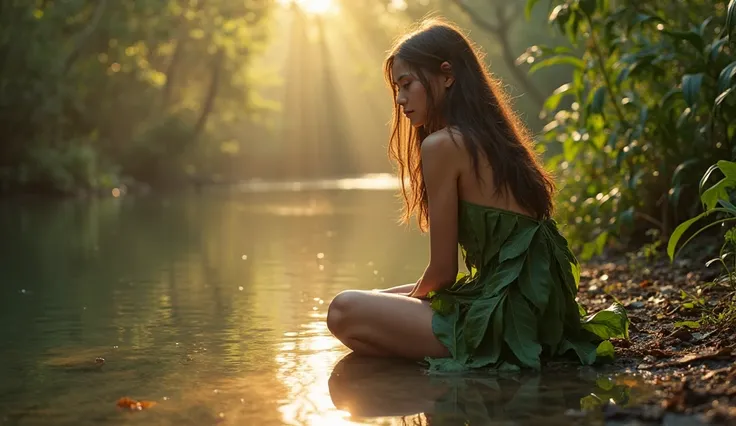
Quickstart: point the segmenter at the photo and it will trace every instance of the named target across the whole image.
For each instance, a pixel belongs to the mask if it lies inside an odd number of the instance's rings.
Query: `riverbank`
[[[648,259],[635,256],[623,256],[585,264],[581,273],[579,297],[581,303],[591,312],[606,308],[616,299],[626,306],[631,323],[629,340],[615,340],[616,356],[615,367],[640,372],[656,389],[655,393],[642,405],[624,408],[606,405],[603,410],[605,418],[612,423],[634,421],[669,424],[665,419],[675,414],[689,415],[690,419],[713,424],[736,424],[736,311],[733,301],[728,301],[729,289],[724,285],[712,285],[720,271],[720,263],[714,263],[708,268],[704,267],[706,259],[676,260],[673,265],[667,258]]]

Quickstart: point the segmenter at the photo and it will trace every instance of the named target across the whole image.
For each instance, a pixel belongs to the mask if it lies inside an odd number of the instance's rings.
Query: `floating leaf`
[[[137,400],[132,399],[127,397],[122,397],[117,402],[117,407],[124,408],[133,411],[142,411],[143,409],[147,409],[152,407],[156,405],[156,402],[151,401]]]

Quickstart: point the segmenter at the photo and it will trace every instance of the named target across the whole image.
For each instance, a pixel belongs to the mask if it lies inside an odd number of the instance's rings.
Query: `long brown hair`
[[[471,41],[454,25],[435,17],[420,22],[417,28],[398,40],[384,62],[384,74],[396,101],[397,89],[393,82],[392,69],[395,58],[401,58],[417,75],[427,92],[427,124],[415,129],[400,111],[400,106],[394,101],[392,128],[388,151],[389,157],[397,163],[404,205],[403,221],[407,222],[415,213],[420,229],[426,231],[429,225],[427,195],[422,176],[420,157],[420,144],[425,137],[445,126],[459,130],[471,158],[476,176],[481,179],[478,166],[480,152],[484,154],[491,166],[496,192],[510,190],[520,205],[539,219],[549,218],[553,212],[554,181],[541,165],[532,146],[531,137],[509,105],[508,98],[498,82],[482,64],[482,56]],[[446,61],[451,65],[454,82],[447,91],[441,104],[437,104],[427,76],[440,73],[441,64]]]

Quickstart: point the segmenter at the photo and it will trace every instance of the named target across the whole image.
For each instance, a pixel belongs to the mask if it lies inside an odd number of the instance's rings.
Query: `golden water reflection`
[[[144,425],[252,425],[451,424],[462,417],[504,423],[512,413],[530,421],[561,417],[568,408],[581,408],[581,399],[598,389],[584,404],[633,397],[632,386],[563,377],[559,379],[467,378],[430,378],[415,364],[355,359],[327,330],[325,320],[330,299],[346,288],[370,289],[413,282],[427,264],[427,238],[396,224],[399,205],[393,191],[338,189],[347,185],[382,187],[379,181],[331,183],[323,189],[257,191],[224,190],[165,197],[130,197],[7,205],[0,203],[0,261],[5,283],[0,288],[0,378],[0,424],[57,425],[139,424]],[[125,396],[158,402],[154,408],[134,414],[116,409],[116,401]],[[529,417],[515,407],[531,410],[538,417]],[[105,358],[104,366],[95,365],[96,358]]]

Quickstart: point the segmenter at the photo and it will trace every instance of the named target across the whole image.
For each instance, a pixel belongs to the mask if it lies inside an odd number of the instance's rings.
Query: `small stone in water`
[[[239,291],[243,291],[244,287],[242,286],[240,286],[238,287]]]
[[[243,260],[247,260],[248,255],[247,257],[247,255],[242,255],[241,258]]]
[[[317,254],[317,258],[319,259],[323,259],[325,257],[324,253],[321,253],[321,252]]]

